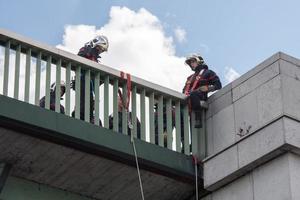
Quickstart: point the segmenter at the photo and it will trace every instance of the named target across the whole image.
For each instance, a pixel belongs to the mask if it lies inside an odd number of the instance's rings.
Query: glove
[[[208,85],[203,85],[205,86],[200,86],[198,89],[199,91],[204,92],[208,92],[208,88],[209,90]]]
[[[213,85],[206,85],[199,87],[198,91],[199,90],[202,92],[211,92],[215,90],[215,86]]]

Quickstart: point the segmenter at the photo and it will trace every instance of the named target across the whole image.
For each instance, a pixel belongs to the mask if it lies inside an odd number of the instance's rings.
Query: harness
[[[194,75],[193,75],[187,80],[184,93],[187,96],[189,96],[191,92],[195,90],[195,89],[198,85],[201,80],[207,80],[202,77],[203,73],[208,69],[202,69],[196,76],[194,81],[193,84],[192,86],[192,84],[193,78],[194,80]]]

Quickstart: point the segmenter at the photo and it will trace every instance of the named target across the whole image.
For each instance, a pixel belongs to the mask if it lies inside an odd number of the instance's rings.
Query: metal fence
[[[113,116],[113,125],[112,129],[117,132],[127,135],[129,130],[135,137],[163,147],[187,154],[191,153],[190,147],[191,141],[188,107],[183,101],[184,95],[169,89],[141,79],[133,76],[131,78],[132,87],[130,109],[133,128],[128,130],[127,121],[128,113],[123,109],[119,115],[118,106],[118,91],[121,87],[123,100],[126,101],[127,97],[127,81],[120,76],[121,72],[112,68],[94,62],[78,56],[34,41],[9,31],[0,29],[0,81],[2,85],[2,95],[4,95],[39,106],[41,97],[45,96],[45,108],[50,110],[50,87],[53,82],[56,82],[55,99],[55,112],[61,113],[60,105],[64,105],[66,115],[80,119],[80,111],[81,91],[85,92],[84,97],[84,116],[82,120],[99,126],[101,120],[105,128],[109,128],[110,123],[109,121],[110,115]],[[66,87],[64,100],[61,100],[60,93],[60,88],[61,80],[66,81]],[[122,130],[119,130],[119,116],[122,116]],[[75,89],[74,92],[70,85],[74,77]],[[198,148],[196,142],[193,145],[194,152]],[[94,96],[89,95],[93,86]],[[197,137],[196,132],[192,137]],[[94,101],[90,101],[90,98],[94,98]],[[137,129],[140,123],[140,130]],[[83,90],[80,86],[84,86]],[[91,115],[93,119],[91,122]]]

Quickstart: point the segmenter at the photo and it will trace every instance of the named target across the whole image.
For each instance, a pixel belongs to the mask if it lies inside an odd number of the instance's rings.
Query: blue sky
[[[300,19],[300,1],[292,0],[281,1],[277,0],[256,0],[246,1],[230,0],[224,1],[212,0],[208,1],[196,0],[189,0],[185,1],[179,0],[168,1],[164,0],[131,0],[125,1],[103,0],[55,0],[47,1],[29,0],[25,1],[19,0],[0,0],[0,27],[10,30],[50,45],[55,46],[62,43],[66,25],[77,25],[81,24],[94,26],[98,29],[110,21],[110,11],[112,6],[125,7],[135,12],[144,7],[148,12],[157,17],[161,24],[166,37],[173,37],[173,44],[175,48],[175,56],[183,57],[192,52],[200,52],[208,64],[220,75],[222,82],[226,83],[225,68],[231,68],[240,74],[243,74],[276,52],[281,51],[296,57],[300,57],[300,29],[298,23]],[[174,30],[179,27],[186,32],[185,41],[181,42],[175,39]]]

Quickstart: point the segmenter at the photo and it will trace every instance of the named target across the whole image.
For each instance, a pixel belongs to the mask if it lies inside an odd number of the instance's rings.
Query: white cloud
[[[239,77],[241,75],[236,71],[235,70],[235,69],[231,67],[225,67],[225,78],[228,83],[232,82],[233,81]]]
[[[175,56],[175,48],[173,38],[166,36],[162,24],[158,18],[142,7],[138,12],[131,10],[125,7],[112,7],[110,11],[110,20],[103,26],[97,29],[95,26],[81,25],[66,25],[62,44],[56,46],[62,49],[77,53],[79,48],[85,43],[98,34],[102,34],[107,36],[110,44],[108,52],[102,54],[101,63],[132,74],[136,76],[178,91],[181,91],[187,76],[192,73],[189,68],[184,65],[184,58]]]
[[[185,42],[186,40],[186,31],[180,27],[178,27],[174,30],[175,36],[176,38],[179,43]]]

